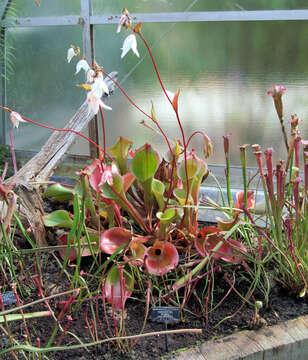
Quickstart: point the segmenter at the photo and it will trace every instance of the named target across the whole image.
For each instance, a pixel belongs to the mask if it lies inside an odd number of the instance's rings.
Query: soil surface
[[[168,324],[168,330],[179,329],[202,329],[202,334],[174,334],[168,335],[168,348],[169,352],[189,347],[207,340],[228,335],[240,330],[256,328],[253,324],[254,310],[252,304],[254,300],[263,300],[261,294],[255,292],[250,300],[250,304],[244,302],[238,294],[245,295],[250,284],[244,282],[242,278],[232,289],[225,279],[226,269],[216,272],[214,282],[215,286],[212,297],[212,305],[208,303],[208,308],[216,308],[206,315],[200,304],[201,294],[204,290],[204,282],[200,281],[195,290],[198,297],[192,295],[188,303],[181,313],[181,321],[176,324]],[[61,331],[57,333],[51,346],[70,346],[75,344],[86,343],[113,337],[117,335],[114,331],[114,318],[119,329],[120,317],[113,316],[108,306],[104,309],[102,295],[95,300],[86,302],[76,311],[66,312],[61,324],[64,329],[68,322],[67,315],[72,315],[72,320],[66,334],[61,337]],[[124,360],[154,360],[162,357],[169,358],[163,334],[131,341],[115,342],[109,342],[86,348],[52,352],[46,353],[42,359],[63,360],[73,359],[84,360],[89,359]],[[289,296],[278,284],[273,282],[268,304],[259,311],[263,326],[274,325],[282,321],[308,314],[308,299]],[[134,297],[127,300],[125,308],[125,328],[120,335],[139,335],[145,323],[143,333],[159,332],[165,329],[163,324],[151,321],[151,316],[146,317],[145,295],[138,298]],[[48,289],[46,296],[57,294],[70,289],[70,284],[63,280],[65,276],[59,277],[60,266],[57,260],[58,254],[45,253],[41,255],[41,270],[43,280]],[[46,346],[55,326],[55,321],[52,317],[26,320],[32,346],[38,346],[38,338],[42,347]],[[20,295],[22,305],[41,299],[33,283],[24,278],[23,291]],[[10,322],[10,332],[20,343],[25,344],[27,330],[22,320]],[[33,255],[24,255],[23,260],[30,274],[35,273],[35,259]],[[48,310],[45,303],[41,302],[24,309],[25,313]],[[8,336],[0,328],[0,349],[9,348],[11,344]],[[48,302],[57,315],[62,311],[56,304],[61,300],[67,300],[68,296],[60,298],[55,298]],[[97,323],[97,335],[90,331],[93,311],[96,315]],[[85,272],[89,271],[92,262],[83,257],[81,267]],[[56,245],[54,230],[48,230],[49,244]],[[237,269],[230,270],[230,277],[243,270],[238,264]],[[0,358],[5,360],[14,358],[10,353]],[[16,352],[15,359],[26,359],[20,353]],[[23,247],[26,245],[19,239],[19,246]],[[38,359],[38,357],[31,357],[26,352],[28,359]],[[67,270],[74,273],[74,266]]]
[[[206,340],[224,336],[240,330],[253,328],[252,323],[254,311],[252,306],[245,304],[235,291],[231,290],[229,294],[219,307],[208,314],[208,322],[204,313],[200,312],[200,307],[195,298],[191,298],[186,308],[182,313],[181,323],[168,325],[168,330],[184,328],[203,329],[203,334],[176,334],[168,335],[168,348],[169,352],[195,345]],[[61,360],[72,359],[106,359],[123,360],[138,359],[142,360],[157,359],[164,355],[168,358],[165,345],[165,338],[163,335],[143,338],[133,342],[123,342],[122,345],[112,342],[90,347],[86,350],[82,349],[59,351],[46,354],[49,359]],[[276,285],[272,289],[269,301],[268,307],[260,310],[261,317],[266,321],[267,325],[273,325],[285,320],[308,314],[308,300],[291,297]],[[84,303],[77,314],[71,313],[73,320],[61,344],[67,346],[79,343],[77,339],[85,343],[94,341],[86,324],[86,312],[90,323],[92,318],[89,303]],[[145,317],[145,304],[137,299],[130,299],[126,302],[125,323],[125,335],[135,335],[140,333]],[[51,317],[27,320],[32,344],[37,347],[37,338],[40,338],[42,348],[46,344],[56,323]],[[113,321],[110,311],[104,312],[101,299],[97,303],[100,322],[97,327],[98,331],[97,338],[101,339],[114,336],[113,330]],[[59,267],[54,257],[47,254],[43,267],[45,280],[51,284],[56,281]],[[222,274],[217,273],[215,281],[214,303],[218,303],[230,289]],[[15,321],[11,326],[11,332],[19,341],[24,342],[26,331],[22,321]],[[164,324],[152,322],[149,315],[143,333],[164,331]],[[10,343],[8,337],[0,331],[0,350],[9,347]],[[39,299],[36,290],[32,290],[22,301],[26,303]],[[47,310],[43,302],[25,310],[24,312]],[[55,287],[54,292],[66,291],[65,285],[61,283]],[[245,295],[245,284],[238,284],[235,289]],[[60,334],[58,333],[53,344],[55,346],[59,344]],[[56,309],[55,301],[50,301],[51,308]],[[12,355],[4,355],[2,359],[12,359]],[[67,321],[65,316],[62,324],[64,327]],[[197,290],[202,292],[202,283]],[[17,359],[23,359],[22,355],[18,355]],[[28,257],[29,266],[33,266]],[[87,267],[85,259],[85,268]]]

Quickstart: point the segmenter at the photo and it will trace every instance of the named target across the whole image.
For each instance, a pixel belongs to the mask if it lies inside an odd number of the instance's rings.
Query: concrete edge
[[[308,315],[307,315],[272,326],[267,326],[258,330],[246,330],[221,338],[204,342],[199,346],[195,346],[189,349],[179,353],[177,352],[163,357],[164,359],[173,360],[270,360],[302,360],[308,358]]]

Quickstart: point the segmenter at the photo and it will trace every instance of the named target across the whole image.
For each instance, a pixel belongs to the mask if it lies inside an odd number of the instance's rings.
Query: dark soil
[[[253,308],[243,302],[235,292],[231,291],[228,297],[216,310],[209,314],[207,324],[205,318],[205,314],[200,312],[200,307],[195,298],[191,298],[186,310],[182,314],[182,320],[179,324],[169,325],[168,330],[184,328],[202,329],[203,333],[199,335],[189,333],[168,336],[169,352],[195,345],[206,340],[224,336],[243,329],[251,329],[251,323],[253,316]],[[158,359],[166,353],[164,336],[154,336],[140,339],[129,346],[125,352],[121,352],[118,344],[109,342],[105,344],[91,347],[87,350],[82,349],[59,351],[47,354],[48,358],[57,360],[74,359],[112,359],[116,360],[133,359]],[[266,321],[268,325],[274,325],[281,321],[308,314],[308,300],[291,297],[276,285],[272,290],[268,307],[260,310],[260,314]],[[126,304],[126,335],[135,335],[140,333],[145,317],[145,305],[139,300],[129,299]],[[37,346],[37,338],[40,338],[42,348],[47,343],[55,323],[53,319],[48,317],[27,321],[33,345]],[[73,318],[69,331],[73,333],[84,343],[93,341],[85,321],[85,313],[88,312],[88,319],[92,318],[89,303],[83,305],[77,314],[71,314]],[[44,267],[44,277],[50,286],[56,280],[58,266],[53,256],[47,255]],[[104,331],[110,337],[115,336],[108,331],[107,318],[111,323],[112,328],[112,318],[110,313],[105,315],[101,301],[98,301],[98,312],[102,326],[98,326],[98,339],[105,338]],[[223,278],[222,274],[217,274],[215,283],[214,302],[219,302],[230,287]],[[11,331],[18,340],[24,343],[25,330],[22,320],[11,323]],[[144,333],[164,330],[164,324],[154,323],[148,318]],[[79,343],[72,335],[67,333],[61,344],[67,346]],[[9,347],[9,340],[5,335],[0,333],[0,350]],[[27,309],[24,312],[47,310],[43,302]],[[33,290],[23,301],[27,303],[38,299],[37,292]],[[245,284],[238,284],[235,288],[245,295]],[[60,284],[55,291],[59,292],[67,290],[64,284]],[[12,355],[5,355],[2,359],[12,359]],[[32,257],[28,257],[29,266],[34,266],[30,262]],[[55,301],[49,302],[54,310]],[[198,291],[202,291],[202,284],[200,284]],[[66,318],[64,318],[62,325],[66,325]],[[56,342],[59,338],[60,333],[56,337]]]
[[[204,341],[231,334],[240,330],[251,329],[254,310],[251,305],[244,303],[238,292],[246,296],[249,283],[235,282],[236,291],[232,290],[224,278],[227,269],[215,274],[215,286],[213,294],[213,305],[220,303],[222,298],[226,299],[213,311],[207,315],[202,311],[197,297],[192,296],[181,315],[181,322],[177,324],[168,324],[168,330],[179,329],[202,329],[202,334],[174,334],[168,335],[169,352],[192,346]],[[158,359],[166,354],[165,337],[157,335],[155,336],[142,338],[137,341],[119,343],[111,342],[80,349],[51,352],[46,354],[49,359],[59,360],[74,359],[84,360],[88,359],[139,360]],[[97,312],[99,320],[97,338],[102,341],[105,337],[115,337],[112,316],[110,312],[105,313],[101,296],[98,301],[85,302],[76,313],[71,313],[73,320],[66,334],[62,340],[61,346],[68,346],[81,343],[89,343],[94,341],[88,328],[86,321],[87,316],[90,323],[93,317],[91,311]],[[307,299],[301,299],[290,296],[282,289],[277,284],[273,283],[268,305],[260,310],[260,315],[269,326],[285,320],[308,314],[308,304]],[[58,280],[60,267],[53,254],[42,254],[42,277],[50,292],[46,296],[69,290],[69,284]],[[140,299],[129,298],[126,303],[125,335],[135,335],[140,334],[146,316],[145,311],[144,295]],[[32,345],[38,346],[37,339],[40,338],[40,346],[45,347],[55,326],[55,320],[51,317],[27,320]],[[38,292],[30,280],[28,287],[25,280],[24,287],[27,291],[20,295],[22,303],[26,304],[39,299]],[[10,322],[10,330],[14,337],[21,343],[25,343],[25,327],[22,321]],[[152,322],[149,315],[143,333],[164,331],[164,325]],[[35,262],[33,255],[24,256],[25,265],[32,275],[34,271]],[[0,329],[0,350],[11,346],[9,339]],[[25,313],[47,310],[46,305],[42,302],[24,310]],[[65,300],[57,298],[49,301],[51,307],[58,315],[61,310],[57,309],[56,301]],[[54,231],[50,230],[48,234],[50,245],[56,245]],[[91,262],[85,258],[82,262],[82,268],[87,271]],[[204,284],[200,281],[196,289],[200,299]],[[53,346],[58,346],[61,333],[57,332]],[[254,293],[252,300],[263,300],[260,294]],[[66,312],[62,322],[63,328],[67,323]],[[13,358],[11,354],[2,356],[4,360]],[[25,359],[20,354],[16,353],[18,359]],[[74,266],[69,271],[74,271]],[[242,270],[238,265],[238,271]]]

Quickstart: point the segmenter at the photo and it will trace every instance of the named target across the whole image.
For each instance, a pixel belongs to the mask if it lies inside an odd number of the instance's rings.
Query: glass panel
[[[12,6],[15,6],[17,11],[17,17],[30,17],[51,16],[72,15],[76,15],[80,13],[80,0],[54,0],[50,1],[46,0],[39,0],[40,6],[36,6],[35,0],[19,0]]]
[[[145,37],[153,47],[153,53],[162,78],[168,90],[175,92],[180,88],[179,107],[184,130],[187,137],[196,130],[202,130],[210,136],[214,143],[214,155],[209,159],[209,163],[224,164],[222,136],[231,132],[231,156],[233,165],[240,165],[239,145],[259,143],[263,148],[274,147],[276,156],[286,156],[280,132],[280,124],[275,112],[272,99],[265,92],[275,84],[282,84],[288,88],[283,98],[285,111],[286,127],[291,114],[296,112],[300,118],[308,114],[308,101],[307,92],[308,69],[307,64],[308,50],[305,44],[308,33],[308,29],[305,22],[251,22],[229,23],[183,23],[173,26],[169,24],[144,24],[142,30]],[[119,35],[115,33],[116,25],[96,26],[96,60],[104,66],[105,71],[118,70],[121,84],[140,108],[149,113],[153,99],[159,124],[171,139],[181,137],[177,121],[159,86],[150,61],[142,41],[138,39],[139,60],[131,51],[121,60],[120,58],[122,42],[126,35],[123,30]],[[112,112],[106,112],[105,119],[108,129],[108,146],[112,145],[120,135],[134,141],[134,146],[138,147],[149,141],[163,153],[167,148],[164,140],[161,136],[139,124],[142,119],[151,122],[133,107],[118,89],[108,102],[113,108]],[[190,145],[199,150],[201,144],[201,137],[197,134]],[[252,150],[248,150],[248,165],[256,166]],[[308,135],[308,123],[301,123],[302,133]],[[268,34],[280,34],[273,37]]]
[[[8,85],[7,103],[9,107],[31,119],[54,127],[63,128],[85,99],[84,94],[75,84],[84,82],[84,73],[74,76],[75,64],[66,62],[67,49],[72,43],[81,47],[82,36],[80,27],[66,26],[65,27],[21,28],[11,30],[15,38],[15,72],[11,76]],[[15,147],[21,149],[32,151],[38,151],[51,134],[49,130],[28,124],[21,124],[19,128],[13,130]],[[70,151],[80,154],[88,153],[88,145],[83,139]]]
[[[274,0],[270,1],[266,0],[188,0],[158,0],[154,1],[150,0],[130,0],[128,4],[120,0],[107,1],[99,0],[93,0],[93,9],[95,15],[113,13],[120,13],[123,7],[126,6],[131,13],[156,12],[171,12],[194,11],[225,11],[248,10],[266,10],[289,9],[303,9],[308,8],[307,0]]]

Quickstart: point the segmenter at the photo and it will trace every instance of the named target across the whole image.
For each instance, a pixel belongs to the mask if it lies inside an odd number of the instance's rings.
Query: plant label
[[[159,307],[155,307],[151,308],[151,320],[154,322],[164,323],[167,324],[174,323],[178,323],[180,320],[180,312],[179,308],[175,307],[166,307],[163,306]]]
[[[13,292],[12,291],[8,291],[6,292],[5,292],[1,294],[3,305],[6,306],[16,303],[17,301]]]

